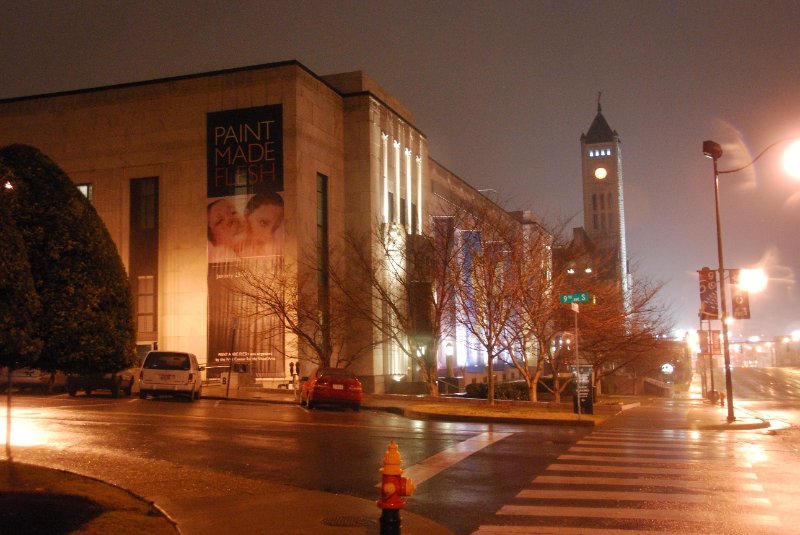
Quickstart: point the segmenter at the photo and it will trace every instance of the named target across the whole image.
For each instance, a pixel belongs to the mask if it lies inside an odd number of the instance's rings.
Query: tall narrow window
[[[134,298],[135,315],[137,322],[137,343],[150,343],[158,341],[158,255],[159,241],[158,237],[159,219],[158,202],[159,184],[157,176],[130,180],[130,226],[129,249],[129,272]]]
[[[326,355],[330,352],[330,331],[329,316],[330,312],[329,297],[329,238],[328,215],[328,176],[317,173],[317,208],[316,212],[317,240],[318,302],[318,314],[320,326],[322,348]]]

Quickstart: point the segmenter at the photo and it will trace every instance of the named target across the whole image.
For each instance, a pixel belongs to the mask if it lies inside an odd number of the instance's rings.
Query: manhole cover
[[[335,527],[369,527],[377,524],[377,520],[371,518],[360,516],[339,516],[335,517],[330,517],[322,519],[322,524]]]

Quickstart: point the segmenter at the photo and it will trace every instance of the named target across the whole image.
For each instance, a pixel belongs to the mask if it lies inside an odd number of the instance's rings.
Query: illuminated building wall
[[[83,189],[92,193],[91,201],[105,223],[132,277],[137,296],[140,344],[193,352],[205,364],[213,364],[224,353],[243,359],[259,359],[260,379],[284,379],[299,343],[287,333],[272,333],[266,346],[257,344],[250,326],[228,321],[235,304],[215,284],[228,275],[231,262],[271,262],[277,269],[297,262],[299,256],[315,248],[321,227],[331,250],[340,248],[346,232],[370,233],[381,224],[405,236],[422,232],[435,211],[434,198],[481,197],[477,191],[429,158],[427,138],[415,127],[412,112],[360,71],[321,77],[295,61],[0,101],[0,145],[19,143],[35,146],[57,163]],[[233,246],[222,244],[210,227],[212,211],[235,213],[242,219],[253,212],[257,195],[280,201],[283,218],[269,244],[233,240]],[[390,377],[414,378],[411,363],[391,344],[379,344],[354,367],[368,390],[383,392]],[[370,326],[353,322],[353,336],[377,336]],[[319,225],[319,213],[327,215],[327,225]],[[325,291],[323,283],[311,293]]]

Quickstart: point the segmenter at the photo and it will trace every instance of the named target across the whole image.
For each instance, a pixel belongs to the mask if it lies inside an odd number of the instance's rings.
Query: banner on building
[[[260,310],[236,288],[236,283],[243,271],[283,270],[284,227],[282,106],[272,105],[207,113],[207,198],[208,274],[208,365],[226,365],[232,361],[250,364],[257,377],[284,376],[284,331],[280,322],[265,310]]]
[[[708,268],[704,268],[698,272],[699,274],[700,302],[700,320],[712,320],[719,319],[717,280],[717,271]]]

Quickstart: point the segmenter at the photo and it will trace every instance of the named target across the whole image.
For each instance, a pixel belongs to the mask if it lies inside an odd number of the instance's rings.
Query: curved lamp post
[[[749,163],[739,168],[728,170],[718,170],[717,161],[723,154],[723,150],[719,144],[711,140],[703,141],[703,154],[707,157],[712,159],[713,165],[715,197],[716,227],[720,283],[720,299],[724,362],[727,403],[727,419],[729,423],[735,421],[730,360],[727,319],[727,300],[725,280],[725,272],[723,256],[723,249],[720,211],[719,175],[734,173],[745,169],[751,166],[769,150],[779,144],[796,138],[785,138],[770,144]]]

